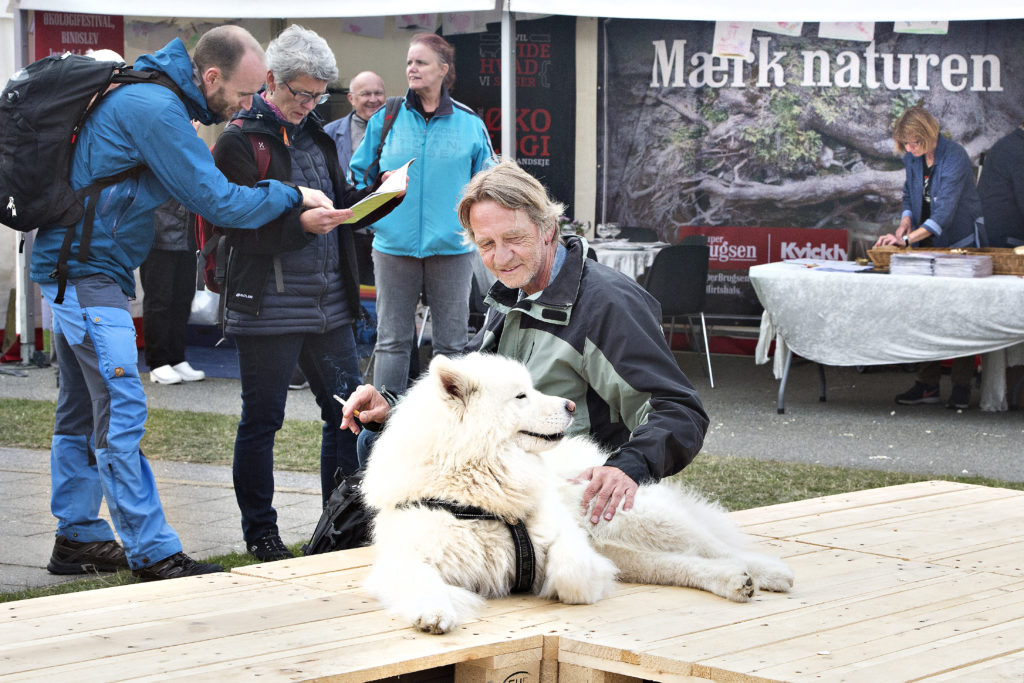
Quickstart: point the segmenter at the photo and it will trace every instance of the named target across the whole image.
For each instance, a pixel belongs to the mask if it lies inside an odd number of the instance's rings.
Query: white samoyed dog
[[[746,538],[722,509],[678,483],[664,482],[640,486],[631,511],[619,510],[612,520],[593,525],[582,505],[584,484],[572,481],[586,469],[603,464],[609,455],[587,438],[562,438],[573,418],[574,403],[536,391],[523,364],[497,355],[471,354],[455,360],[439,356],[432,361],[428,374],[416,383],[396,405],[375,444],[362,485],[363,499],[376,512],[373,535],[377,555],[366,585],[390,613],[429,633],[445,633],[474,617],[484,598],[506,597],[523,571],[517,572],[516,544],[507,524],[522,522],[532,542],[534,574],[531,590],[538,595],[571,604],[591,604],[610,594],[616,580],[699,588],[738,602],[748,601],[756,590],[789,591],[794,575],[781,560],[747,550]],[[459,518],[436,501],[483,510],[497,518]]]

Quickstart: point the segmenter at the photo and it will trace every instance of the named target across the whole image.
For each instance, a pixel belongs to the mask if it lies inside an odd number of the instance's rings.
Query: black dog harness
[[[516,560],[515,577],[511,592],[515,593],[531,591],[535,576],[536,560],[533,546],[523,521],[518,519],[514,525],[495,514],[475,506],[459,505],[450,501],[435,499],[422,499],[417,501],[400,504],[399,508],[418,506],[447,511],[458,519],[501,521],[505,523],[511,534],[515,550]]]

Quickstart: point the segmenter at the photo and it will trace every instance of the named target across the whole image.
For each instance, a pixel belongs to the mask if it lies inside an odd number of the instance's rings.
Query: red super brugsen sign
[[[847,260],[847,234],[846,230],[794,228],[726,227],[680,226],[678,233],[679,237],[696,234],[706,235],[710,251],[709,270],[745,270],[754,265],[795,258],[809,258],[831,260]]]
[[[60,12],[36,11],[34,25],[35,39],[35,58],[40,59],[49,55],[70,52],[83,55],[87,50],[110,49],[122,55],[124,51],[124,17],[119,15],[102,15]]]

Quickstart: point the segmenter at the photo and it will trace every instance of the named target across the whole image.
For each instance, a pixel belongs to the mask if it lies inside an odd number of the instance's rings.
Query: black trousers
[[[145,360],[150,369],[166,365],[175,365],[185,360],[186,326],[190,315],[192,299],[196,288],[196,257],[194,252],[180,251],[152,250],[140,268],[141,282],[144,290],[143,309],[143,329]]]

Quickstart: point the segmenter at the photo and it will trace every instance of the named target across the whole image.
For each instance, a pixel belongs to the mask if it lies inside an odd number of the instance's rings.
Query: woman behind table
[[[901,221],[895,233],[880,236],[875,245],[954,247],[979,246],[975,240],[975,222],[982,215],[980,200],[975,187],[973,170],[968,154],[962,146],[941,136],[938,120],[921,107],[917,106],[907,110],[897,121],[893,133],[896,151],[903,154],[906,177],[903,193],[903,212]],[[940,361],[920,363],[917,379],[913,387],[896,397],[897,404],[910,405],[940,402],[939,385],[941,370]],[[970,384],[974,374],[974,357],[970,356],[953,359],[951,377],[953,386],[947,408],[967,409],[970,399]]]
[[[347,474],[357,469],[354,437],[339,428],[342,408],[331,395],[345,396],[362,382],[352,329],[360,306],[351,225],[337,225],[353,215],[350,209],[319,209],[287,213],[256,231],[228,232],[229,264],[223,296],[226,302],[225,331],[233,334],[238,352],[242,393],[242,411],[235,440],[233,478],[247,551],[264,562],[292,556],[280,538],[274,506],[273,450],[276,432],[281,429],[290,378],[297,362],[316,397],[322,416],[321,481],[324,500],[334,487],[333,476],[339,466]],[[265,90],[226,128],[213,149],[217,164],[230,180],[252,186],[261,180],[253,145],[270,150],[266,177],[320,189],[339,207],[348,207],[367,193],[347,184],[338,166],[335,146],[312,109],[327,99],[326,85],[337,78],[337,63],[326,42],[315,33],[293,24],[272,41],[266,51],[268,70]]]
[[[430,308],[433,352],[445,355],[461,354],[467,342],[469,299],[474,259],[478,259],[473,246],[464,241],[455,210],[461,189],[475,173],[496,163],[484,123],[471,109],[451,98],[449,91],[454,81],[454,49],[442,37],[432,34],[417,34],[410,40],[406,70],[409,89],[382,150],[379,169],[396,169],[412,159],[407,197],[401,206],[376,224],[372,250],[377,292],[378,335],[374,364],[374,385],[400,392],[406,388],[415,335],[415,311],[422,291]],[[364,178],[379,146],[385,112],[382,108],[369,120],[364,140],[353,156],[350,167],[357,183],[373,182]]]

